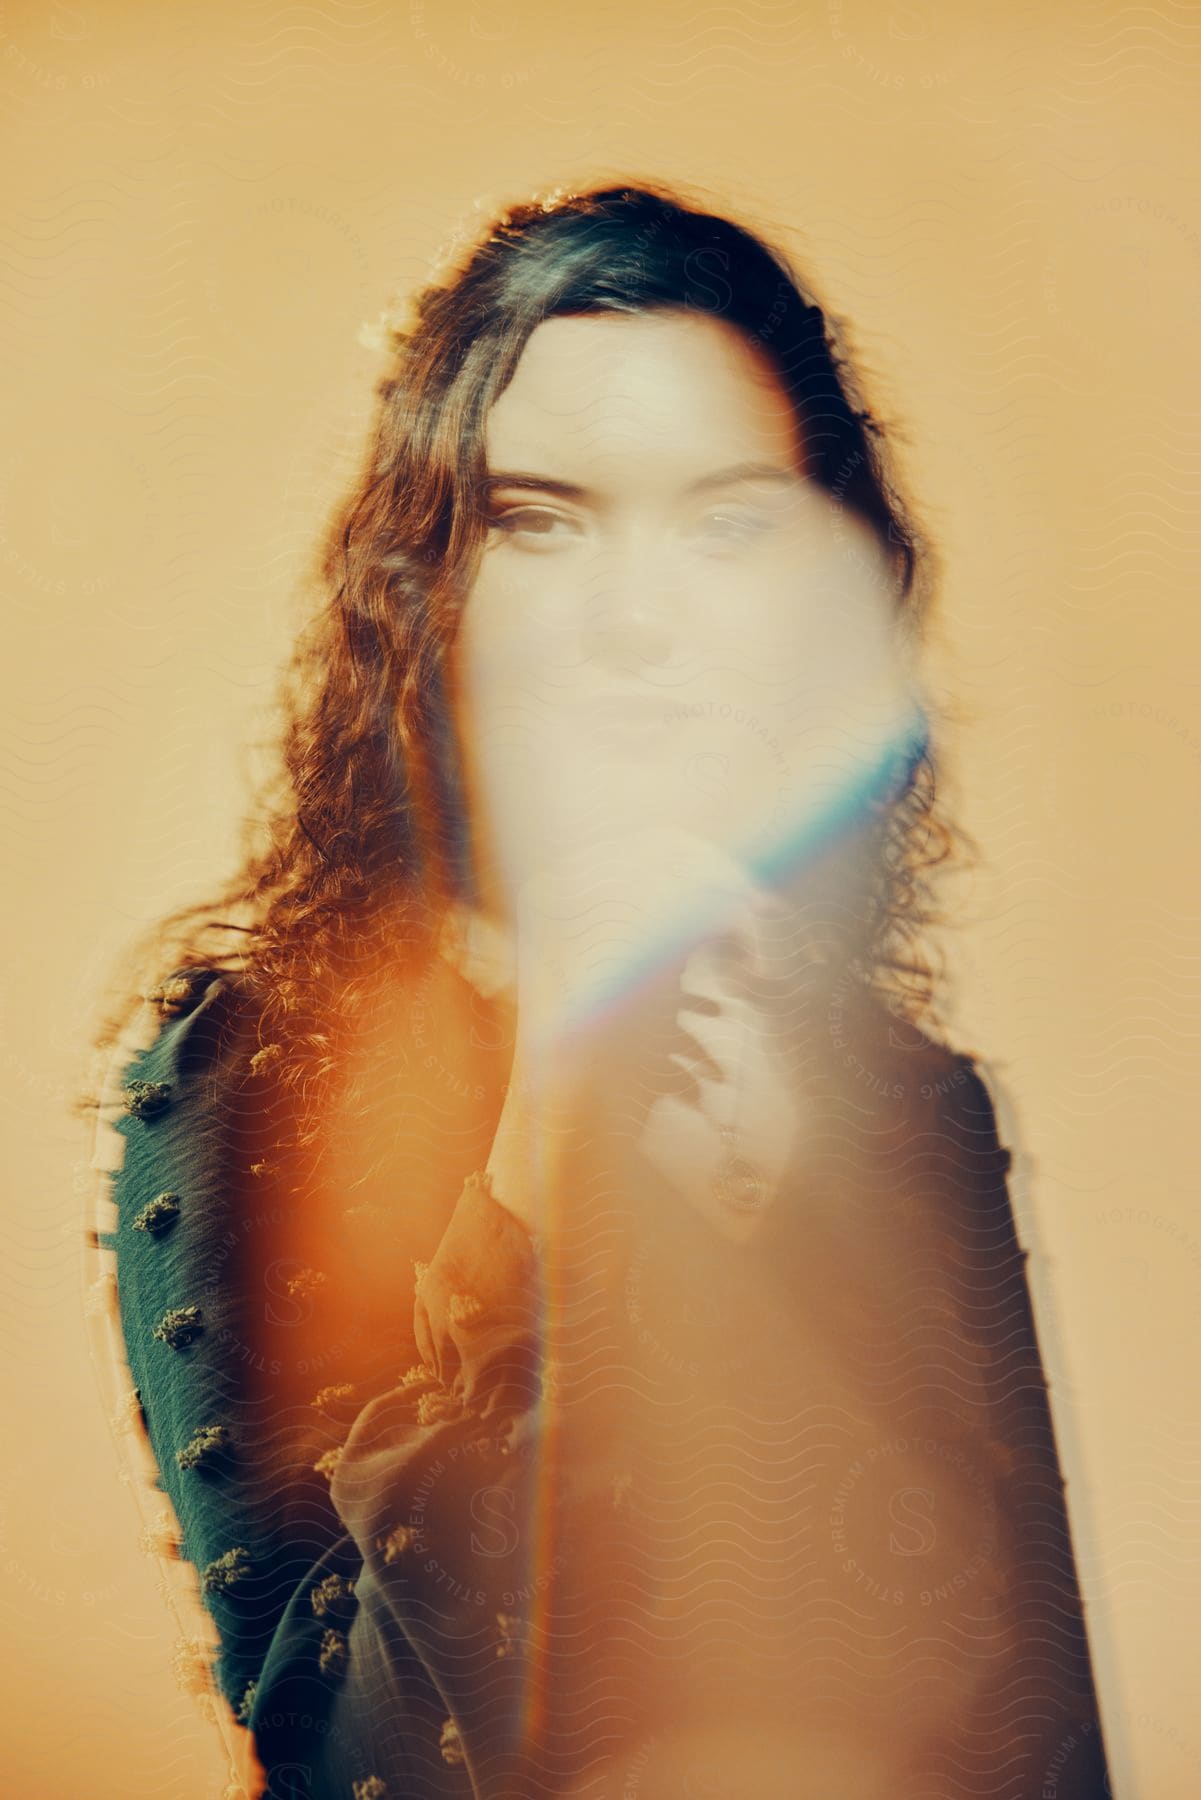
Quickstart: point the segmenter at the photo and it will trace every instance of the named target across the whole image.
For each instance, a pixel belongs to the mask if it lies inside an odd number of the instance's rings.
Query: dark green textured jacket
[[[116,1069],[107,1121],[120,1140],[96,1237],[130,1396],[126,1413],[180,1530],[179,1563],[217,1629],[218,1716],[247,1726],[272,1800],[585,1800],[692,1791],[791,1799],[805,1791],[787,1757],[798,1742],[813,1791],[869,1800],[1042,1800],[1093,1800],[1106,1792],[1103,1749],[1055,1441],[992,1104],[971,1058],[879,1038],[870,1061],[849,1053],[818,1115],[819,1154],[803,1192],[749,1249],[721,1242],[689,1207],[656,1195],[653,1234],[630,1208],[600,1250],[594,1215],[555,1247],[553,1282],[541,1246],[470,1170],[433,1260],[417,1268],[374,1230],[371,1203],[348,1206],[340,1239],[310,1232],[288,1162],[271,1160],[283,1104],[231,977],[196,970],[163,986],[147,1041]]]
[[[252,1041],[229,978],[195,971],[162,984],[154,1038],[119,1067],[106,1125],[124,1140],[107,1180],[114,1216],[93,1233],[102,1264],[99,1290],[115,1279],[116,1318],[126,1386],[121,1424],[143,1439],[172,1510],[147,1548],[165,1549],[177,1523],[179,1557],[194,1568],[199,1594],[220,1635],[213,1672],[220,1697],[250,1731],[273,1796],[468,1795],[473,1791],[451,1712],[416,1648],[398,1652],[388,1608],[362,1603],[363,1547],[385,1568],[398,1559],[392,1521],[359,1544],[331,1499],[331,1484],[351,1421],[368,1417],[372,1396],[402,1392],[418,1436],[454,1413],[445,1358],[426,1335],[430,1363],[420,1363],[413,1267],[399,1259],[395,1302],[376,1318],[328,1306],[328,1290],[355,1291],[354,1225],[371,1224],[369,1206],[348,1227],[349,1248],[322,1244],[319,1267],[295,1254],[285,1169],[269,1160],[276,1133],[270,1072],[256,1070]],[[487,1279],[514,1293],[529,1281],[529,1247],[517,1222],[477,1184],[467,1185],[436,1260],[429,1297],[463,1234],[488,1253]],[[498,1623],[490,1618],[482,1653],[485,1694],[511,1625]],[[475,1332],[473,1374],[482,1346]]]

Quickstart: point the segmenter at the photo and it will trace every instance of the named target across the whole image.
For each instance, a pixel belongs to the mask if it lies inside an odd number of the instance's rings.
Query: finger
[[[734,1087],[745,1081],[756,1062],[756,1047],[744,1021],[728,1012],[718,1016],[711,1016],[681,1008],[679,1019],[684,1043],[672,1056],[698,1083],[716,1087]]]

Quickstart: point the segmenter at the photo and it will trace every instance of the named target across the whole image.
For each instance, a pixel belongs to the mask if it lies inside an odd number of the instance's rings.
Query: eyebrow
[[[799,472],[781,465],[750,462],[738,464],[707,474],[689,484],[683,492],[693,494],[742,483],[767,481],[782,486],[803,486],[805,479]],[[564,498],[586,501],[597,497],[593,491],[577,484],[535,473],[515,472],[489,472],[483,479],[482,485],[486,493],[497,487],[545,491]]]

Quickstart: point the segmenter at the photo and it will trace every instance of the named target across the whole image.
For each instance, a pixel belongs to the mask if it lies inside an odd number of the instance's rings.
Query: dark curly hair
[[[935,589],[935,558],[902,493],[883,427],[868,409],[848,351],[846,327],[818,303],[784,255],[749,230],[659,184],[640,182],[530,199],[503,212],[447,273],[414,296],[407,320],[387,327],[390,356],[362,469],[333,517],[313,566],[322,604],[299,637],[281,683],[277,761],[244,825],[240,868],[220,893],[166,916],[130,948],[94,1045],[101,1052],[116,1040],[137,1002],[166,977],[201,969],[227,972],[253,1006],[261,1052],[298,1097],[297,1142],[313,1143],[320,1131],[323,1093],[338,1066],[340,1044],[385,960],[415,975],[433,952],[445,904],[466,891],[465,827],[446,702],[445,657],[481,545],[484,423],[539,322],[556,315],[686,308],[720,316],[769,357],[805,423],[812,478],[874,527],[892,569],[898,612],[920,627]],[[873,871],[866,942],[848,972],[914,1027],[934,1018],[940,981],[922,937],[935,921],[932,874],[974,844],[941,813],[935,748],[930,734],[911,758],[887,805],[872,811],[861,841]]]

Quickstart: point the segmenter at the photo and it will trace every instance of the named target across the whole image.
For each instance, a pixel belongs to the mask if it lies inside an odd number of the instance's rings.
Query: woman
[[[1090,1796],[1106,1791],[1103,1754],[1052,1426],[989,1094],[974,1064],[927,1033],[935,991],[918,939],[931,914],[928,874],[955,843],[935,804],[935,757],[911,655],[933,571],[834,327],[779,254],[737,225],[645,185],[557,195],[511,209],[397,328],[365,468],[330,531],[321,569],[326,604],[293,664],[281,790],[219,907],[174,916],[152,952],[163,979],[136,1021],[113,1017],[97,1159],[112,1187],[94,1242],[114,1264],[109,1322],[129,1374],[120,1412],[170,1503],[161,1522],[214,1626],[216,1679],[275,1796],[884,1796]]]

